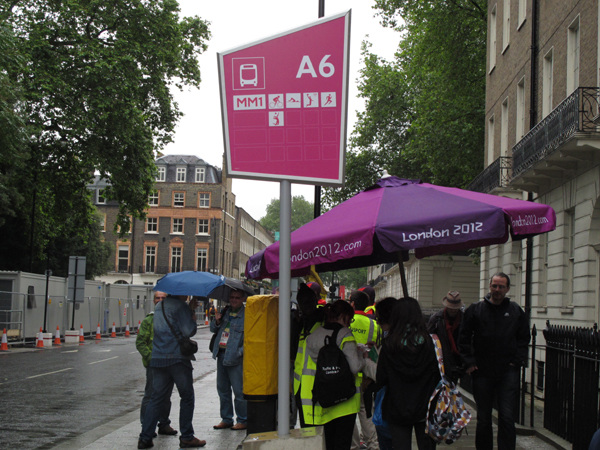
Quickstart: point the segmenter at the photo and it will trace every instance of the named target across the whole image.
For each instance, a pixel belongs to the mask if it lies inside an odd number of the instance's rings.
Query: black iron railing
[[[599,403],[600,357],[600,335],[596,325],[592,328],[585,328],[550,325],[548,321],[544,333],[546,348],[544,410],[544,428],[572,443],[574,450],[587,450],[593,435],[600,425]]]
[[[577,132],[589,132],[596,131],[599,118],[599,102],[600,88],[594,87],[580,87],[562,102],[546,117],[541,121],[512,148],[513,159],[513,177],[520,175],[546,156],[552,153]]]
[[[489,193],[494,189],[500,187],[506,187],[510,181],[512,165],[512,158],[508,157],[499,157],[481,172],[467,187],[468,190],[485,193]]]

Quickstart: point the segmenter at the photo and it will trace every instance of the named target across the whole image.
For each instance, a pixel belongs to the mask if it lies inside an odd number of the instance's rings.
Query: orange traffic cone
[[[126,324],[125,337],[130,337],[130,332],[129,323],[127,320]]]
[[[112,338],[116,337],[115,322],[113,322],[112,331],[110,337],[112,337]]]
[[[141,325],[141,320],[139,320],[138,323],[137,331],[136,334],[139,334],[139,332]]]
[[[59,326],[57,325],[54,342],[54,345],[60,346],[61,345],[61,341],[60,334]]]
[[[39,331],[36,344],[36,348],[42,348],[44,347],[43,338],[43,334],[42,327],[40,327],[40,331]]]
[[[84,343],[84,335],[83,326],[81,323],[80,327],[79,340],[80,345]]]
[[[0,347],[0,351],[8,351],[7,339],[7,335],[6,328],[4,328]]]
[[[101,340],[100,324],[98,322],[97,327],[95,339],[97,340]]]
[[[208,311],[206,312],[205,313],[205,325],[209,325]]]

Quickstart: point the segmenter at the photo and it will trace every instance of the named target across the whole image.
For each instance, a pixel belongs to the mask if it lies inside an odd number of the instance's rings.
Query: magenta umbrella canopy
[[[399,261],[399,253],[406,255],[407,251],[413,249],[418,258],[506,242],[510,234],[513,239],[520,239],[554,230],[556,220],[554,211],[549,205],[423,183],[418,180],[407,180],[392,176],[381,179],[373,186],[342,203],[295,231],[291,235],[291,264],[292,276],[301,276],[307,274],[311,265],[315,265],[317,272],[333,271]],[[249,258],[246,268],[246,277],[254,279],[279,277],[279,243],[277,242]]]

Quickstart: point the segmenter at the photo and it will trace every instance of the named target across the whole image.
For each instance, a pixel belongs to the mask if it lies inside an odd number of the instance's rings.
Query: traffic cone
[[[43,334],[42,327],[40,327],[40,331],[39,331],[37,339],[36,348],[42,348],[44,347],[43,338]]]
[[[141,320],[139,320],[138,323],[137,331],[136,334],[139,334],[139,332],[141,325]]]
[[[61,341],[60,334],[59,326],[57,325],[54,342],[54,345],[60,346],[61,345]]]
[[[127,320],[126,324],[125,337],[130,337],[130,332],[129,323]]]
[[[0,351],[8,351],[7,338],[7,333],[6,328],[4,328],[0,347]]]
[[[98,322],[97,326],[96,335],[95,339],[97,340],[101,340],[100,324]]]
[[[209,323],[208,312],[205,312],[205,325],[209,325]]]
[[[80,345],[84,343],[84,335],[83,326],[81,323],[80,327],[79,340]]]
[[[113,322],[112,331],[110,336],[111,338],[115,338],[116,337],[115,322]]]

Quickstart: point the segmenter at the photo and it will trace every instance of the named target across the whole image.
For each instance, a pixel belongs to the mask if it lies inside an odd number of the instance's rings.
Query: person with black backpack
[[[364,360],[357,347],[355,339],[349,327],[355,312],[350,304],[343,300],[339,300],[325,306],[325,323],[306,338],[306,363],[302,371],[301,394],[302,410],[306,424],[315,425],[323,425],[327,450],[350,450],[356,415],[360,408],[360,382],[358,374],[363,368]]]

